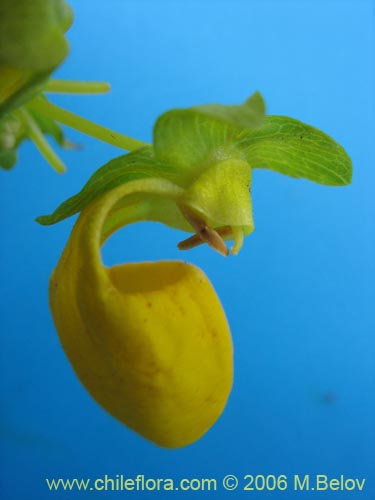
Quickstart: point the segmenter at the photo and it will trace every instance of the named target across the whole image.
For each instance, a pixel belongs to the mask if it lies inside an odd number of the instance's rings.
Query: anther
[[[180,208],[182,213],[186,219],[196,231],[197,234],[179,243],[178,248],[182,250],[186,250],[195,247],[202,243],[206,243],[211,247],[225,257],[229,255],[229,251],[221,235],[219,232],[209,227],[203,219],[188,207],[180,205]]]

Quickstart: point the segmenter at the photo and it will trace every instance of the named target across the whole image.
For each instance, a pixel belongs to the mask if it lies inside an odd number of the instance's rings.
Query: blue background
[[[67,136],[84,147],[80,152],[61,152],[70,169],[61,177],[52,171],[30,143],[23,144],[18,165],[12,172],[0,172],[2,240],[1,251],[1,415],[2,499],[63,497],[63,493],[49,493],[44,477],[95,477],[144,474],[148,477],[213,477],[219,479],[226,474],[313,474],[366,478],[365,492],[319,492],[316,498],[375,498],[374,309],[375,290],[374,165],[373,143],[374,137],[374,16],[371,1],[208,1],[204,2],[72,1],[76,20],[68,35],[72,54],[55,75],[61,78],[111,81],[112,91],[107,96],[53,97],[54,101],[88,118],[148,142],[157,115],[170,108],[213,102],[238,104],[258,88],[263,93],[270,113],[290,115],[322,129],[343,145],[354,160],[354,179],[350,187],[331,188],[261,170],[254,171],[252,190],[256,231],[248,238],[240,255],[225,260],[204,247],[182,255],[175,248],[182,235],[156,224],[139,224],[117,233],[103,249],[105,264],[136,260],[186,258],[203,268],[214,284],[228,315],[235,347],[235,384],[224,414],[206,436],[187,448],[171,451],[155,447],[113,419],[93,401],[77,380],[60,346],[48,308],[47,280],[59,257],[73,223],[72,219],[47,229],[34,223],[35,216],[51,211],[62,200],[79,190],[91,173],[121,151],[68,129]],[[225,491],[221,487],[217,493],[172,493],[173,498],[253,496],[257,498],[313,497],[315,493]],[[167,493],[120,492],[106,495],[159,498]],[[105,493],[89,492],[90,496],[106,497]],[[73,492],[65,496],[76,497],[86,494]]]

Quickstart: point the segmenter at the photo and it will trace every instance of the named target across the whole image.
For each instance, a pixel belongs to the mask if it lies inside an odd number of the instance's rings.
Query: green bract
[[[136,207],[138,220],[157,220],[176,228],[193,231],[205,242],[212,243],[212,237],[204,234],[207,229],[216,231],[221,238],[235,240],[234,252],[239,250],[243,237],[251,232],[254,227],[249,193],[252,168],[266,168],[294,177],[303,178],[323,184],[340,186],[351,182],[351,160],[343,148],[327,135],[315,128],[288,117],[264,115],[265,106],[261,95],[257,92],[241,106],[210,105],[169,111],[161,116],[156,122],[153,133],[154,145],[142,147],[130,153],[112,160],[97,171],[79,193],[63,203],[50,215],[38,217],[38,222],[46,225],[53,224],[81,211],[98,197],[122,184],[135,182],[136,190],[119,205],[108,228],[109,232],[122,225],[122,213],[129,215],[130,206]],[[166,186],[174,185],[171,196],[165,191],[164,196],[148,194],[146,187],[142,188],[142,178],[149,187],[151,178],[159,185],[166,180]],[[180,248],[189,248],[200,242],[193,240]]]

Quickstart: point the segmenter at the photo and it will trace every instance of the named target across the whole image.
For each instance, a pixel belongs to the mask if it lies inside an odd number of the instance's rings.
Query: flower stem
[[[51,103],[47,99],[36,98],[29,102],[28,107],[63,124],[80,131],[81,132],[102,141],[126,150],[131,151],[147,145],[147,143],[134,139],[99,125]]]
[[[17,113],[21,118],[26,125],[28,130],[28,136],[34,143],[40,152],[51,166],[53,167],[56,172],[61,173],[65,172],[66,168],[64,164],[51,147],[45,137],[38,125],[32,117],[24,107],[20,107],[17,111]]]
[[[96,94],[105,93],[110,91],[110,84],[106,82],[93,82],[66,80],[52,79],[48,81],[48,82],[44,90],[47,92],[57,93],[90,94]]]

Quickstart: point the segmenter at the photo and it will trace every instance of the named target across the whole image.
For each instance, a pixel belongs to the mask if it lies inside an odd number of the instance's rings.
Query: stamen
[[[224,256],[229,256],[229,251],[224,241],[221,237],[215,230],[210,228],[207,225],[199,234],[202,240],[206,242],[212,248]]]
[[[186,206],[180,205],[180,209],[182,213],[186,219],[196,231],[196,236],[203,242],[205,242],[211,247],[222,255],[227,257],[229,254],[228,248],[226,246],[224,241],[218,232],[208,226],[204,220],[195,212],[193,212],[190,208]]]
[[[195,234],[177,244],[180,250],[188,250],[196,247],[200,245],[206,243],[196,234]],[[216,229],[216,232],[224,239],[232,237],[232,228],[229,226],[224,226]]]

